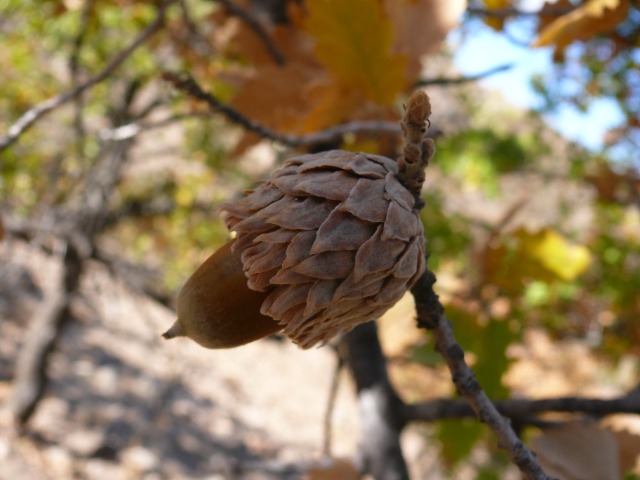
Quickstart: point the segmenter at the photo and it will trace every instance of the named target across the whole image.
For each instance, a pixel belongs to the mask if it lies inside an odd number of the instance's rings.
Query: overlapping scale
[[[307,154],[289,159],[263,183],[245,197],[221,206],[228,228],[238,233],[234,247],[240,251],[249,288],[269,292],[260,311],[272,317],[283,326],[283,332],[303,348],[326,342],[338,333],[344,333],[360,323],[377,318],[397,302],[423,272],[425,267],[424,235],[413,195],[396,179],[397,165],[393,160],[379,156],[335,150],[316,154]]]

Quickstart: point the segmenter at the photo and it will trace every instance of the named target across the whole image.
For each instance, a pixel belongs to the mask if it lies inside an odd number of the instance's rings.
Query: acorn
[[[201,265],[188,280],[178,294],[177,303],[178,318],[171,328],[162,335],[167,339],[185,335],[206,348],[230,348],[245,344],[277,332],[283,328],[272,319],[259,313],[262,304],[268,293],[252,290],[247,287],[247,279],[244,274],[239,254],[232,248],[235,240],[231,240],[222,246]]]
[[[163,337],[187,336],[206,348],[228,348],[251,342],[280,330],[302,349],[325,343],[338,334],[347,332],[359,324],[380,317],[400,299],[426,269],[425,238],[419,215],[419,194],[424,178],[423,171],[435,150],[433,142],[425,134],[430,105],[426,94],[418,92],[410,99],[402,125],[406,143],[403,156],[396,161],[382,156],[338,150],[297,156],[287,160],[265,181],[241,199],[223,204],[221,208],[226,226],[237,235],[205,261],[185,284],[178,296],[178,320]]]

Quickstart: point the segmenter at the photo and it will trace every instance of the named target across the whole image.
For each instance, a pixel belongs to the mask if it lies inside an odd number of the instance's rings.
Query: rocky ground
[[[326,458],[324,451],[324,417],[337,359],[331,347],[303,351],[282,339],[268,339],[233,350],[209,351],[183,338],[165,342],[159,335],[173,322],[173,311],[133,293],[113,278],[105,268],[94,263],[82,279],[82,297],[74,303],[74,320],[66,326],[48,367],[51,381],[45,396],[22,436],[17,436],[5,408],[0,422],[0,480],[53,479],[147,479],[247,479],[300,478],[298,466],[316,465]],[[12,241],[0,249],[0,399],[4,404],[11,394],[12,369],[30,318],[40,305],[60,267],[36,247]],[[358,413],[350,379],[342,372],[332,420],[332,456],[350,458],[356,452],[358,437]],[[404,439],[409,460],[421,478],[439,478],[423,474],[427,469],[435,474],[433,454],[424,455],[424,444],[418,430],[409,430]]]

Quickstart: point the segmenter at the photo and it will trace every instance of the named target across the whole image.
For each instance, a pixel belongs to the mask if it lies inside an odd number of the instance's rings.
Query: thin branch
[[[623,396],[610,399],[605,399],[578,397],[562,397],[532,400],[528,399],[512,399],[496,401],[494,403],[498,411],[503,415],[521,423],[529,423],[530,416],[549,412],[578,413],[599,416],[620,413],[640,414],[640,395],[627,394]],[[404,406],[404,414],[407,421],[418,421],[431,422],[446,419],[456,419],[474,417],[476,413],[466,401],[454,399],[437,399],[415,404],[408,404]]]
[[[511,69],[515,66],[511,63],[507,63],[487,70],[479,73],[467,76],[451,77],[437,77],[429,79],[421,79],[416,82],[415,87],[420,87],[430,85],[457,85],[476,81]]]
[[[258,36],[265,48],[274,60],[277,65],[282,66],[286,65],[286,60],[284,56],[277,46],[274,43],[272,39],[264,27],[256,17],[249,11],[237,4],[229,0],[214,0],[221,4],[233,15],[237,16],[247,24],[254,32]]]
[[[134,40],[130,45],[115,55],[102,71],[69,91],[55,96],[33,107],[22,115],[9,129],[7,135],[0,137],[0,153],[14,143],[31,127],[49,113],[80,95],[88,89],[108,78],[134,51],[143,44],[156,32],[163,26],[167,7],[176,0],[167,0],[160,6],[156,17]]]
[[[72,88],[78,88],[80,81],[80,55],[85,42],[92,11],[96,0],[87,0],[82,10],[80,21],[80,26],[72,44],[72,49],[69,61],[69,66]],[[84,101],[83,94],[78,94],[74,100],[74,126],[76,134],[76,145],[78,160],[81,162],[84,156],[85,140]]]
[[[152,122],[134,122],[110,129],[106,128],[99,131],[98,134],[102,140],[120,141],[132,138],[142,133],[165,127],[186,119],[206,117],[211,114],[206,111],[197,111],[193,112],[175,114],[163,119]]]
[[[347,133],[354,133],[399,134],[401,130],[397,122],[383,121],[364,121],[352,122],[340,125],[307,135],[296,135],[279,133],[272,130],[260,123],[250,119],[232,107],[222,102],[209,92],[205,92],[193,78],[187,75],[181,75],[170,72],[165,72],[162,77],[177,88],[190,96],[206,103],[212,112],[223,114],[228,120],[260,136],[291,147],[310,146],[334,141],[339,139]]]
[[[338,350],[337,355],[337,360],[330,388],[324,419],[324,429],[323,454],[328,458],[332,456],[331,452],[332,440],[332,418],[339,384],[340,374],[345,362],[343,357]]]
[[[491,9],[480,7],[475,7],[469,6],[466,11],[470,14],[496,18],[522,17],[531,16],[529,17],[552,16],[562,16],[572,11],[577,7],[546,7],[542,10],[528,11],[510,7],[503,8]]]
[[[433,290],[435,276],[428,269],[416,283],[411,290],[416,302],[416,308],[418,315],[418,326],[430,330],[434,336],[435,348],[444,358],[451,373],[453,381],[460,396],[467,401],[480,421],[486,424],[495,434],[501,447],[506,450],[511,460],[528,480],[550,480],[531,451],[518,437],[507,419],[501,415],[482,389],[470,367],[465,362],[463,350],[458,343],[455,337],[450,323],[446,317],[437,296]]]

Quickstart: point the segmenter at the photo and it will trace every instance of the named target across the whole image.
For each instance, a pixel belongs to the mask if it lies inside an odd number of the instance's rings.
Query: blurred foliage
[[[217,205],[258,181],[255,167],[235,160],[261,139],[232,127],[220,118],[203,116],[201,104],[173,96],[159,76],[164,69],[189,70],[202,84],[247,116],[283,133],[309,133],[347,121],[399,119],[401,101],[417,80],[420,57],[443,39],[429,39],[423,31],[406,33],[393,5],[430,11],[433,2],[417,0],[343,2],[313,2],[307,11],[297,2],[289,2],[281,20],[268,25],[274,46],[282,52],[287,62],[278,66],[250,26],[214,2],[187,0],[171,7],[165,29],[153,36],[109,80],[87,91],[78,102],[63,107],[0,154],[0,201],[3,211],[21,219],[42,220],[50,210],[79,211],[91,177],[116,147],[124,145],[127,165],[110,198],[111,209],[122,217],[102,235],[106,247],[133,262],[145,264],[163,272],[159,284],[172,291],[228,234],[214,211]],[[431,269],[456,280],[456,286],[443,293],[448,315],[486,393],[502,399],[512,393],[503,378],[514,362],[508,347],[519,343],[526,328],[541,327],[559,344],[568,337],[589,341],[595,355],[612,364],[640,352],[640,176],[637,170],[614,163],[606,156],[573,149],[571,158],[557,145],[564,144],[526,116],[493,123],[496,113],[475,105],[469,125],[438,140],[438,152],[428,174],[436,179],[424,195],[426,206],[421,215],[427,233]],[[25,110],[97,73],[154,18],[158,1],[0,1],[0,67],[3,72],[3,91],[0,97],[0,132],[5,132]],[[569,101],[583,109],[595,98],[612,97],[621,107],[627,120],[611,138],[611,143],[638,143],[638,7],[622,0],[607,2],[617,7],[598,16],[585,7],[603,4],[592,0],[585,2],[555,2],[568,9],[565,14],[543,15],[535,19],[538,45],[554,46],[559,74],[536,81],[551,108]],[[532,230],[516,218],[507,229],[497,217],[477,218],[478,211],[459,201],[463,192],[473,191],[485,206],[506,203],[504,179],[522,176],[521,190],[528,190],[528,177],[547,178],[549,161],[564,168],[554,190],[577,187],[591,193],[586,206],[593,218],[579,225],[579,235],[565,225],[573,212],[571,208]],[[451,467],[467,458],[480,441],[491,445],[484,427],[473,421],[440,421],[433,434],[441,442],[444,459]],[[345,139],[346,148],[393,155],[397,147],[385,136],[356,135]],[[408,360],[441,369],[442,365],[429,342],[407,350]],[[490,27],[502,32],[519,17],[482,16]],[[518,2],[486,0],[482,5],[490,10],[518,6]],[[499,456],[494,465],[482,468],[479,478],[499,478]],[[142,130],[120,141],[109,137],[134,125]],[[571,75],[572,89],[562,80]],[[573,30],[566,16],[573,12]]]

